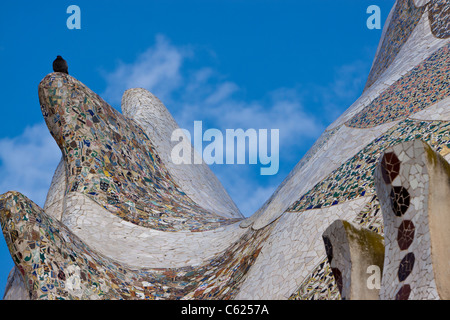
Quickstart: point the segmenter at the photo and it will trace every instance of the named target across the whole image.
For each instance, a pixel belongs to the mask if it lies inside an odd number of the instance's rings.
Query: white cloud
[[[13,138],[6,138],[0,139],[0,194],[10,191],[17,191],[23,194],[42,207],[44,205],[48,190],[55,170],[61,158],[61,153],[56,143],[50,134],[45,124],[39,124],[29,127],[27,127],[21,135]]]
[[[128,64],[121,61],[113,72],[103,74],[107,83],[107,87],[102,96],[112,103],[120,103],[122,95],[126,89],[140,87],[145,88],[157,95],[162,99],[181,84],[181,76],[179,72],[182,63],[185,58],[189,56],[189,49],[176,48],[169,43],[165,37],[160,35],[156,37],[156,44],[148,49],[137,57],[136,61]]]

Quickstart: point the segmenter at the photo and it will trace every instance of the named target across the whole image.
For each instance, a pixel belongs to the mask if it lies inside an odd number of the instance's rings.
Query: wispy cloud
[[[176,48],[170,44],[165,37],[160,35],[156,37],[156,44],[148,49],[137,57],[135,62],[128,64],[121,61],[113,72],[105,72],[104,76],[107,82],[107,86],[103,96],[113,103],[120,103],[123,92],[127,89],[131,88],[140,87],[153,90],[151,92],[158,92],[158,95],[162,98],[170,93],[181,84],[181,76],[179,72],[183,61],[189,54],[189,48]]]
[[[61,153],[53,138],[51,136],[45,124],[37,124],[26,128],[22,134],[13,138],[6,138],[0,139],[0,193],[2,194],[8,191],[18,191],[26,196],[42,207],[44,204],[53,174],[61,158]]]

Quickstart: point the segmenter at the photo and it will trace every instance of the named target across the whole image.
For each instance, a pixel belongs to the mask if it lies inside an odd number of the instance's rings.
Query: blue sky
[[[0,5],[0,80],[1,95],[0,140],[0,194],[12,190],[18,190],[43,207],[53,173],[60,159],[60,152],[45,125],[39,106],[37,87],[41,79],[52,71],[51,62],[60,54],[69,62],[69,73],[87,85],[119,111],[122,92],[130,87],[144,87],[160,98],[183,129],[193,130],[193,121],[202,120],[204,128],[233,129],[280,129],[280,168],[277,175],[261,177],[258,165],[215,165],[211,167],[245,216],[249,216],[263,204],[329,124],[351,105],[361,94],[371,66],[382,31],[366,28],[367,6],[378,5],[381,9],[382,27],[395,0],[330,0],[314,1],[292,0],[222,0],[106,1],[53,1],[3,1]],[[0,299],[3,295],[7,276],[13,264],[2,235],[0,241]],[[74,4],[81,8],[81,30],[70,30],[66,27],[67,7]]]

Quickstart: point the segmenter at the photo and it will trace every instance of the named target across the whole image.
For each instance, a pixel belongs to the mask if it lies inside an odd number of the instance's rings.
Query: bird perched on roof
[[[58,55],[56,59],[53,62],[53,68],[54,72],[62,72],[64,73],[69,74],[68,69],[68,65],[66,61],[59,55]]]

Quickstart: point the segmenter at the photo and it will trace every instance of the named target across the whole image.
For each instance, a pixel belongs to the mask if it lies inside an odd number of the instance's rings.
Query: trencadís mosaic
[[[135,224],[164,231],[188,230],[195,231],[206,230],[238,221],[234,219],[226,219],[214,213],[208,212],[197,205],[175,183],[163,164],[145,133],[134,121],[126,118],[106,103],[100,97],[74,78],[62,73],[53,73],[43,79],[39,87],[39,94],[42,112],[51,133],[61,150],[66,161],[67,188],[66,192],[82,192],[111,212],[124,219]]]
[[[402,119],[413,113],[422,110],[435,103],[449,96],[450,92],[450,45],[446,45],[428,58],[397,81],[382,93],[361,111],[345,124],[350,127],[361,128],[373,127],[388,122]]]
[[[42,209],[24,196],[15,192],[10,192],[0,196],[0,215],[2,230],[14,261],[30,289],[29,294],[32,299],[192,299],[230,299],[236,294],[245,275],[258,256],[265,241],[270,234],[274,224],[258,231],[250,230],[222,254],[199,267],[168,268],[158,269],[132,268],[119,264],[113,260],[95,252],[62,224],[45,214]]]
[[[397,1],[396,6],[392,14],[391,22],[389,25],[373,67],[369,75],[366,85],[366,89],[372,85],[378,78],[389,66],[395,58],[402,47],[409,37],[421,18],[426,7],[416,8],[413,0],[408,0],[404,1]]]
[[[300,211],[325,207],[335,205],[343,202],[374,193],[373,176],[376,161],[382,152],[387,148],[400,142],[421,139],[427,142],[431,145],[439,152],[444,146],[450,148],[450,123],[442,121],[421,121],[405,120],[375,140],[342,165],[326,178],[315,186],[292,205],[287,211]]]

